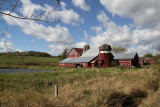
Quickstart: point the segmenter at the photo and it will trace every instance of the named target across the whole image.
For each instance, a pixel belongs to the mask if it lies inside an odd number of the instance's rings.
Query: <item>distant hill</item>
[[[16,51],[18,52],[10,52],[4,53],[0,53],[0,55],[8,55],[21,56],[29,56],[42,57],[51,57],[53,56],[45,52],[31,51],[20,52]]]

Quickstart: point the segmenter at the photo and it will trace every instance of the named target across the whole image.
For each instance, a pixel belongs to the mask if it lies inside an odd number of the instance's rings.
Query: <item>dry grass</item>
[[[5,107],[11,106],[14,107],[32,107],[30,106],[39,107],[43,107],[64,106],[87,107],[95,107],[99,106],[104,107],[138,107],[136,106],[145,107],[160,107],[160,93],[159,84],[160,82],[158,68],[155,70],[151,68],[147,69],[129,69],[125,71],[120,70],[108,69],[103,70],[103,69],[66,69],[66,71],[59,75],[57,82],[59,83],[59,94],[58,98],[54,98],[54,83],[55,83],[54,79],[43,76],[44,80],[39,81],[40,85],[33,86],[38,83],[36,83],[33,78],[30,89],[24,89],[18,92],[11,89],[0,91],[0,106]],[[39,88],[37,91],[37,87],[50,87],[45,91],[41,92]],[[51,85],[47,85],[51,83]]]

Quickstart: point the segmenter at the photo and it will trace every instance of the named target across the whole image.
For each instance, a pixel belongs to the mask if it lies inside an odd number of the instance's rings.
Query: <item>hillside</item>
[[[38,68],[36,69],[40,68],[39,69],[44,66],[47,68],[47,66],[50,67],[57,67],[58,65],[58,63],[61,59],[57,57],[47,56],[49,57],[35,56],[24,55],[22,56],[23,55],[11,54],[1,54],[0,57],[0,68]]]

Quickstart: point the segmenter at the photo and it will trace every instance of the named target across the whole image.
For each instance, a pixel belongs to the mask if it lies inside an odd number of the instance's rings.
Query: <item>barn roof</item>
[[[88,50],[82,54],[83,55],[73,60],[74,63],[89,62],[99,55],[99,48],[92,48]]]
[[[95,56],[99,55],[99,48],[92,48],[83,53],[84,54],[80,57],[86,57]]]
[[[67,58],[59,62],[60,63],[82,63],[89,62],[95,58],[99,55],[99,48],[92,48],[88,50],[81,55],[83,56],[71,58]]]
[[[154,62],[155,58],[153,57],[149,57],[151,58],[145,58],[145,60],[153,60]]]
[[[133,59],[137,53],[125,53],[121,54],[116,54],[114,55],[114,59]]]
[[[59,62],[60,63],[71,63],[72,61],[73,60],[77,58],[75,57],[73,58],[67,58]]]
[[[81,55],[82,55],[83,51],[83,48],[72,48],[69,53],[74,49],[75,49],[75,51]]]

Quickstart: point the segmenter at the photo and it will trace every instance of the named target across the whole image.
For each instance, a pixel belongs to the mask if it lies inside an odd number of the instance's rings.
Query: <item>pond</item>
[[[0,73],[28,73],[41,72],[52,72],[54,71],[47,70],[33,69],[0,69]]]

